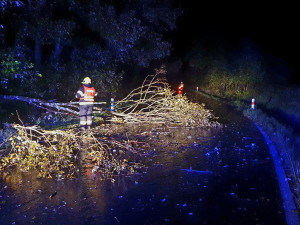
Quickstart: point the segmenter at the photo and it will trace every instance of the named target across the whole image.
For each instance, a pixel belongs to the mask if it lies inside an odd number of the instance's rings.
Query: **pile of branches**
[[[126,158],[127,154],[118,155],[114,155],[112,150],[118,149],[118,151],[136,153],[130,145],[113,140],[108,140],[105,137],[97,138],[91,133],[88,137],[83,138],[81,133],[74,129],[66,130],[52,130],[50,131],[44,130],[37,126],[24,126],[15,124],[14,127],[17,131],[15,135],[10,138],[11,150],[6,156],[1,159],[0,167],[0,171],[15,167],[23,172],[27,172],[31,170],[38,170],[38,177],[49,178],[53,177],[58,179],[71,178],[77,177],[82,169],[90,168],[95,173],[100,173],[103,178],[111,178],[116,175],[126,175],[135,173],[137,169],[141,169],[142,165],[130,162]],[[89,156],[89,160],[83,160],[83,155]],[[88,145],[83,143],[82,140],[88,140]]]
[[[205,105],[189,102],[186,96],[180,95],[175,95],[164,77],[166,71],[162,68],[157,70],[154,75],[148,75],[144,81],[141,87],[135,89],[131,92],[123,99],[115,103],[116,112],[114,114],[116,116],[113,120],[121,121],[117,118],[122,118],[123,122],[128,123],[140,123],[163,124],[174,124],[187,126],[208,127],[217,125],[216,118],[211,112],[211,110],[205,109]]]

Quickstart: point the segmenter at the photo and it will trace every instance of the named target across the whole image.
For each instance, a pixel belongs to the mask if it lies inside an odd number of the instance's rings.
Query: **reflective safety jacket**
[[[97,94],[94,87],[93,87],[89,84],[85,84],[79,89],[76,95],[77,98],[79,98],[79,105],[92,105],[94,102],[94,98]]]

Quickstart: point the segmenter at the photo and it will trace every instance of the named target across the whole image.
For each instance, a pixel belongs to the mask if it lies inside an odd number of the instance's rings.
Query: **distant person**
[[[80,87],[76,94],[76,98],[79,98],[80,114],[80,128],[81,130],[90,129],[92,124],[92,114],[94,102],[94,97],[98,95],[97,94],[94,87],[91,84],[91,80],[89,77],[85,77],[82,83],[84,85]]]
[[[182,95],[184,87],[184,85],[182,81],[178,87],[178,94],[181,95]]]

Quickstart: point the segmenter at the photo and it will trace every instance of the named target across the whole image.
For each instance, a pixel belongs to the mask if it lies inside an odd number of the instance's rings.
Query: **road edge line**
[[[275,169],[277,176],[281,194],[284,208],[287,225],[298,225],[299,223],[299,218],[297,212],[297,211],[290,188],[288,181],[286,178],[286,175],[281,163],[278,153],[270,138],[269,137],[258,124],[254,123],[259,130],[262,134],[263,135],[268,146],[272,157]]]

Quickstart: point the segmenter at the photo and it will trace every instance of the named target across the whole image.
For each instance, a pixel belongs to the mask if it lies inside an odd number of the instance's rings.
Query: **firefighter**
[[[92,124],[92,114],[94,101],[94,97],[97,96],[95,89],[91,84],[91,80],[89,77],[85,77],[82,83],[83,84],[77,92],[76,94],[76,98],[79,98],[80,114],[80,128],[81,130],[90,129]]]
[[[178,94],[181,95],[182,95],[183,89],[184,89],[184,85],[182,81],[178,87]]]

